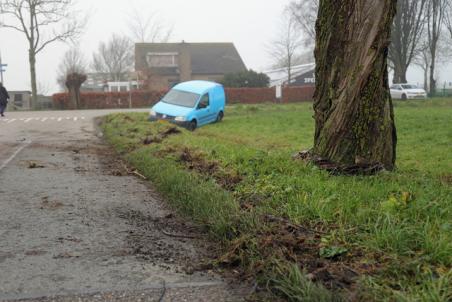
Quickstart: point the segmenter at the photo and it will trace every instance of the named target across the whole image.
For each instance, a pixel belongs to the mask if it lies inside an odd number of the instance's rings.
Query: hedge
[[[161,99],[167,91],[134,91],[132,92],[97,92],[81,93],[80,109],[97,109],[134,108],[140,108],[149,107],[153,105]],[[314,92],[314,87],[285,87],[283,90],[283,96],[281,100],[277,100],[275,88],[225,88],[227,96],[228,104],[235,104],[239,103],[248,104],[255,104],[273,102],[291,103],[296,102],[307,102],[312,100]],[[70,102],[68,93],[59,93],[53,95],[53,101],[54,109],[73,109]]]

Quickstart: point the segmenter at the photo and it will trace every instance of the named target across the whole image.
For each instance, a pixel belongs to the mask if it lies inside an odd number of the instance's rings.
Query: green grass
[[[156,186],[168,199],[172,206],[206,228],[214,238],[223,244],[226,256],[218,262],[236,262],[246,271],[255,272],[261,284],[266,284],[274,293],[292,301],[327,300],[338,295],[330,295],[321,285],[338,290],[325,282],[314,284],[304,276],[311,272],[304,266],[305,252],[293,251],[290,242],[277,242],[278,234],[284,237],[284,221],[278,226],[265,220],[268,216],[286,218],[288,223],[316,230],[321,236],[304,236],[312,248],[309,257],[319,253],[322,248],[338,247],[349,252],[338,260],[321,260],[334,270],[346,265],[358,272],[359,278],[353,289],[355,299],[375,301],[451,301],[452,294],[452,99],[435,99],[426,101],[397,102],[395,106],[398,135],[398,151],[397,170],[369,177],[332,176],[310,165],[290,159],[294,152],[311,148],[314,128],[310,104],[235,106],[229,107],[224,122],[204,127],[193,133],[186,131],[168,137],[161,142],[148,145],[142,143],[147,136],[155,137],[170,126],[163,123],[147,123],[145,114],[118,114],[107,117],[103,126],[107,140],[129,161],[154,182]],[[196,162],[201,162],[201,168],[179,160],[186,149]],[[222,180],[232,176],[240,176],[241,181],[228,188]],[[350,292],[340,289],[343,299],[350,299]],[[209,165],[216,167],[211,171],[202,168]],[[270,237],[278,243],[267,244]]]

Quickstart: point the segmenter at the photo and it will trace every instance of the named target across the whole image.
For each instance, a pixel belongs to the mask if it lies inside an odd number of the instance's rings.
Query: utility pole
[[[0,51],[0,77],[1,83],[5,84],[4,83],[4,79],[3,74],[6,70],[4,68],[8,66],[7,64],[3,64],[2,62],[2,58],[1,53]]]

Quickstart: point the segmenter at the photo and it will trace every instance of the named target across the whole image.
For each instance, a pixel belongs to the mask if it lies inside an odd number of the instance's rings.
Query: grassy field
[[[265,287],[274,295],[290,301],[331,301],[335,300],[400,301],[452,301],[452,99],[436,99],[427,101],[396,102],[395,106],[399,141],[396,172],[384,172],[372,177],[332,176],[309,164],[291,159],[293,154],[312,147],[314,129],[311,104],[240,106],[229,107],[223,123],[206,126],[192,133],[183,130],[175,131],[170,124],[146,122],[146,114],[119,114],[108,116],[103,125],[107,140],[134,166],[153,181],[157,188],[179,212],[206,227],[212,237],[222,243],[223,252],[217,261],[218,266],[232,266],[241,272],[241,277],[257,278],[261,287]]]

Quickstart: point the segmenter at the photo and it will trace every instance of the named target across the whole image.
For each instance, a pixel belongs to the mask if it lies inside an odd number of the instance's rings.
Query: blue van
[[[176,85],[151,109],[149,121],[165,120],[193,131],[198,127],[211,123],[219,122],[223,119],[225,110],[226,98],[224,89],[222,85],[217,83],[206,81],[190,81]]]

